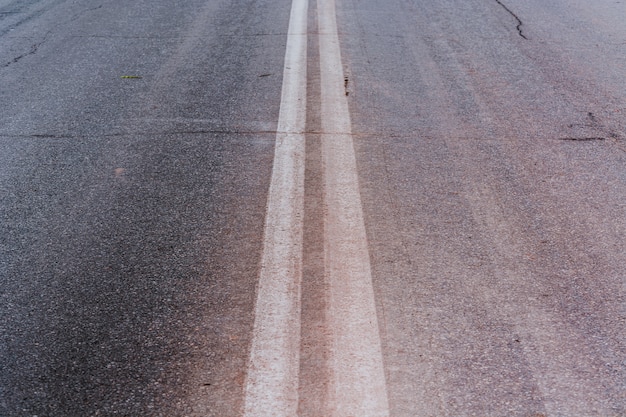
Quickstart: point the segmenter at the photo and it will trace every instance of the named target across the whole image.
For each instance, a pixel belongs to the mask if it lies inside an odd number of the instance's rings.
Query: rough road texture
[[[290,1],[138,1],[0,0],[0,416],[235,416],[241,413],[251,339],[268,189],[272,167]],[[337,0],[345,95],[349,103],[391,416],[623,417],[626,413],[626,134],[625,3],[609,0],[441,0]],[[328,284],[324,269],[324,197],[317,32],[309,31],[303,284],[299,415],[319,416],[329,400]],[[310,1],[309,28],[316,28],[315,1]]]

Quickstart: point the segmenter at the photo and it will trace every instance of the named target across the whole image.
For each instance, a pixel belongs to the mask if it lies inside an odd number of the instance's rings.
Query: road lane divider
[[[334,0],[317,0],[321,90],[321,138],[324,197],[324,266],[327,285],[326,320],[329,334],[328,387],[324,410],[319,410],[321,414],[336,417],[387,417],[389,410],[368,248],[356,165],[356,161],[337,29]],[[280,109],[273,166],[266,213],[264,242],[257,296],[254,328],[244,394],[244,417],[297,417],[298,402],[301,320],[301,289],[303,252],[304,177],[307,64],[307,0],[293,0],[288,31]]]
[[[306,105],[306,86],[307,16],[308,0],[293,0],[289,24],[284,65],[280,110],[276,138],[274,159],[266,212],[264,242],[257,296],[254,328],[244,395],[244,417],[293,417],[297,415],[299,376],[300,331],[300,301],[302,270],[304,174]]]
[[[349,110],[345,89],[345,81],[341,57],[334,0],[317,0],[318,10],[321,90],[322,155],[324,178],[325,220],[325,271],[329,288],[328,319],[331,336],[330,350],[329,415],[336,417],[381,417],[389,415],[389,410],[380,339],[372,281],[370,261],[361,200]]]

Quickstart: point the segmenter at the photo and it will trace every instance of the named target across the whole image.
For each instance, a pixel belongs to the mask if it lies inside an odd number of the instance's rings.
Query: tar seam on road
[[[329,385],[328,415],[335,417],[381,417],[389,415],[389,410],[380,339],[372,282],[371,269],[357,171],[350,116],[345,89],[345,80],[342,64],[334,0],[317,0],[318,11],[321,90],[322,156],[323,165],[325,217],[324,222],[325,272],[329,286],[328,321],[330,334]]]
[[[292,417],[297,414],[299,375],[300,327],[300,287],[302,271],[304,174],[306,101],[307,0],[293,0],[290,17],[284,66],[282,91],[273,165],[266,213],[264,243],[258,287],[253,336],[244,395],[244,417],[266,416],[279,417]]]

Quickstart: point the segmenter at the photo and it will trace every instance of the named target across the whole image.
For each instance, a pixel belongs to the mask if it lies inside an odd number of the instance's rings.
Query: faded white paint
[[[360,196],[348,105],[344,91],[344,81],[333,0],[318,0],[318,9],[321,81],[322,154],[324,167],[324,205],[325,273],[329,284],[328,323],[330,341],[328,408],[322,412],[334,417],[380,417],[389,415],[389,411],[366,236]],[[273,169],[267,208],[264,243],[253,337],[245,390],[244,417],[293,417],[297,415],[298,400],[300,347],[302,258],[306,99],[307,0],[293,0],[285,60],[281,103]]]
[[[330,356],[329,415],[336,417],[370,417],[389,416],[389,411],[378,324],[373,290],[369,255],[362,208],[347,98],[345,94],[344,80],[336,20],[334,0],[318,0],[319,44],[320,51],[321,83],[322,156],[324,165],[325,231],[325,266],[330,293],[328,317],[331,336]]]
[[[280,111],[276,139],[274,160],[267,207],[263,254],[257,294],[254,330],[245,390],[244,417],[294,417],[297,413],[300,340],[300,297],[301,293],[304,177],[306,96],[307,0],[293,0],[286,49]]]

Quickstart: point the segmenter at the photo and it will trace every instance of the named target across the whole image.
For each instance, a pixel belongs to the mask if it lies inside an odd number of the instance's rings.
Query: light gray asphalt
[[[0,416],[232,416],[240,414],[251,332],[267,193],[270,177],[290,4],[289,0],[143,1],[0,0]],[[372,265],[391,416],[623,417],[626,413],[626,50],[626,4],[611,0],[441,0],[337,0],[338,21]],[[322,187],[319,136],[307,134],[303,308],[300,416],[325,416],[328,349],[326,337]],[[313,0],[310,7],[308,131],[319,131],[319,76]]]
[[[392,1],[348,0],[339,2],[339,26],[343,28],[344,65],[350,73],[349,92],[377,298],[392,416],[626,416],[626,148],[625,27],[626,5],[620,2],[506,0]]]

